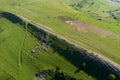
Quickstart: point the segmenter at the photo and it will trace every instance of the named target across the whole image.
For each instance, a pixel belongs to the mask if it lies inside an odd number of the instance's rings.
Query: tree
[[[115,74],[109,74],[108,77],[110,80],[115,80],[116,78]]]

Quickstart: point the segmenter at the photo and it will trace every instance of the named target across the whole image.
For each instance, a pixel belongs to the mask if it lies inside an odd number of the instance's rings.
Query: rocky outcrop
[[[59,55],[62,56],[69,61],[78,68],[78,70],[74,72],[76,73],[80,70],[83,70],[90,75],[95,77],[99,80],[111,80],[108,78],[109,74],[113,74],[117,77],[116,78],[115,80],[119,80],[120,78],[120,67],[113,64],[114,63],[110,61],[105,59],[103,56],[95,55],[95,54],[88,51],[84,49],[77,47],[71,43],[67,42],[67,41],[62,39],[58,36],[54,36],[56,35],[49,33],[51,32],[48,32],[37,26],[32,23],[28,22],[27,27],[28,31],[35,36],[38,40],[47,45],[51,47],[52,49],[53,47],[54,52],[58,52]],[[6,12],[1,12],[2,16],[10,20],[14,23],[18,23],[22,25],[23,26],[25,21],[24,21],[19,17],[16,15],[12,13]]]
[[[64,72],[60,72],[60,70],[61,69],[57,68],[54,70],[43,70],[42,72],[38,72],[34,75],[36,76],[35,80],[78,80],[70,76],[66,73]]]

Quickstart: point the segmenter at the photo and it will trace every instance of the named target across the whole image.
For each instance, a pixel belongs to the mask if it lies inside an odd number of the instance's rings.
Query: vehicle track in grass
[[[27,23],[26,21],[25,26],[26,30],[25,28],[25,34],[22,41],[19,51],[18,62],[18,66],[21,67],[22,67],[22,56],[23,52],[22,49],[24,45],[26,37],[27,37]]]

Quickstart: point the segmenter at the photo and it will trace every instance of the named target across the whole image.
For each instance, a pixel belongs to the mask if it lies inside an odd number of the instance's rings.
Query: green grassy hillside
[[[90,17],[86,14],[82,12],[77,11],[68,5],[69,4],[69,0],[61,1],[63,0],[54,0],[50,1],[46,0],[41,0],[29,1],[29,2],[21,0],[21,2],[17,1],[15,5],[7,5],[5,9],[3,7],[3,10],[11,11],[18,14],[23,16],[37,23],[40,23],[45,25],[52,29],[56,34],[59,34],[63,36],[69,40],[77,44],[81,47],[83,47],[94,51],[107,57],[120,64],[119,59],[119,54],[120,46],[119,48],[120,43],[119,38],[114,37],[117,36],[119,36],[120,31],[119,23],[115,22],[111,22],[111,24],[107,22],[103,21],[100,21]],[[105,32],[96,34],[96,32],[91,31],[87,30],[84,32],[76,31],[78,27],[74,26],[75,25],[71,25],[67,23],[66,23],[58,18],[59,16],[68,17],[78,20],[81,22],[84,22],[88,24],[88,25],[92,25],[96,27],[98,27],[98,25],[101,29],[101,31],[105,30]],[[3,1],[4,3],[6,2],[4,1]],[[103,34],[105,33],[106,35]],[[80,25],[79,27],[81,27]],[[112,37],[111,35],[112,33]],[[6,1],[7,3],[7,0]],[[7,7],[8,6],[10,7]],[[84,25],[83,26],[84,28]]]
[[[69,62],[60,56],[56,53],[50,48],[48,48],[48,51],[42,49],[42,47],[41,43],[37,41],[37,39],[28,32],[25,31],[22,27],[22,26],[15,24],[12,23],[8,20],[4,18],[0,18],[0,53],[0,80],[33,80],[35,77],[35,73],[39,71],[50,69],[54,69],[58,66],[59,67],[61,71],[65,72],[72,76],[74,75],[74,77],[80,79],[78,78],[90,80],[94,80],[93,78],[89,78],[89,76],[85,73],[82,71],[81,71],[77,73],[73,73],[78,69]],[[21,55],[22,60],[23,61],[19,62],[19,59]],[[37,51],[34,53],[32,53],[32,49],[33,50]],[[22,52],[22,55],[19,54]],[[49,50],[49,54],[48,52]]]
[[[15,13],[24,17],[36,23],[45,25],[50,30],[57,35],[59,35],[76,44],[80,47],[82,47],[88,50],[91,50],[106,57],[119,64],[120,64],[120,25],[120,21],[119,10],[115,11],[113,11],[117,9],[120,8],[119,3],[113,2],[109,0],[0,0],[0,11],[9,11]],[[63,58],[58,55],[53,53],[51,49],[50,50],[49,54],[43,50],[38,50],[37,54],[32,54],[31,51],[40,43],[36,40],[34,36],[33,36],[21,27],[20,25],[14,24],[4,18],[0,18],[0,71],[1,69],[0,76],[0,80],[6,80],[5,77],[8,78],[14,78],[17,80],[31,80],[35,77],[33,76],[36,71],[47,69],[53,69],[57,66],[58,66],[62,69],[61,70],[66,72],[70,74],[70,75],[74,75],[74,71],[78,69]],[[93,78],[89,79],[91,78],[86,74],[83,72],[79,72],[81,73],[75,74],[75,77],[79,78],[81,77],[86,80],[94,80]],[[23,61],[21,65],[22,67],[19,68],[19,62],[20,54],[21,50],[23,53]],[[58,61],[54,64],[53,61]],[[117,20],[114,18],[117,17]],[[62,65],[60,64],[64,64],[64,66]]]
[[[111,0],[112,1],[108,0],[74,0],[76,1],[73,0],[72,4],[71,2],[71,6],[77,10],[81,11],[87,14],[96,19],[99,19],[103,20],[107,22],[113,22],[120,21],[120,19],[117,14],[111,13],[114,12],[119,12],[120,3],[115,2]]]

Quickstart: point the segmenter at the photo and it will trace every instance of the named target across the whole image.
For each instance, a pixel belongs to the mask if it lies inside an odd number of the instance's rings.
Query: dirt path
[[[26,24],[26,29],[25,34],[22,41],[19,52],[18,63],[19,67],[23,66],[22,65],[22,53],[23,55],[22,49],[24,45],[26,37],[27,37],[27,22]]]

